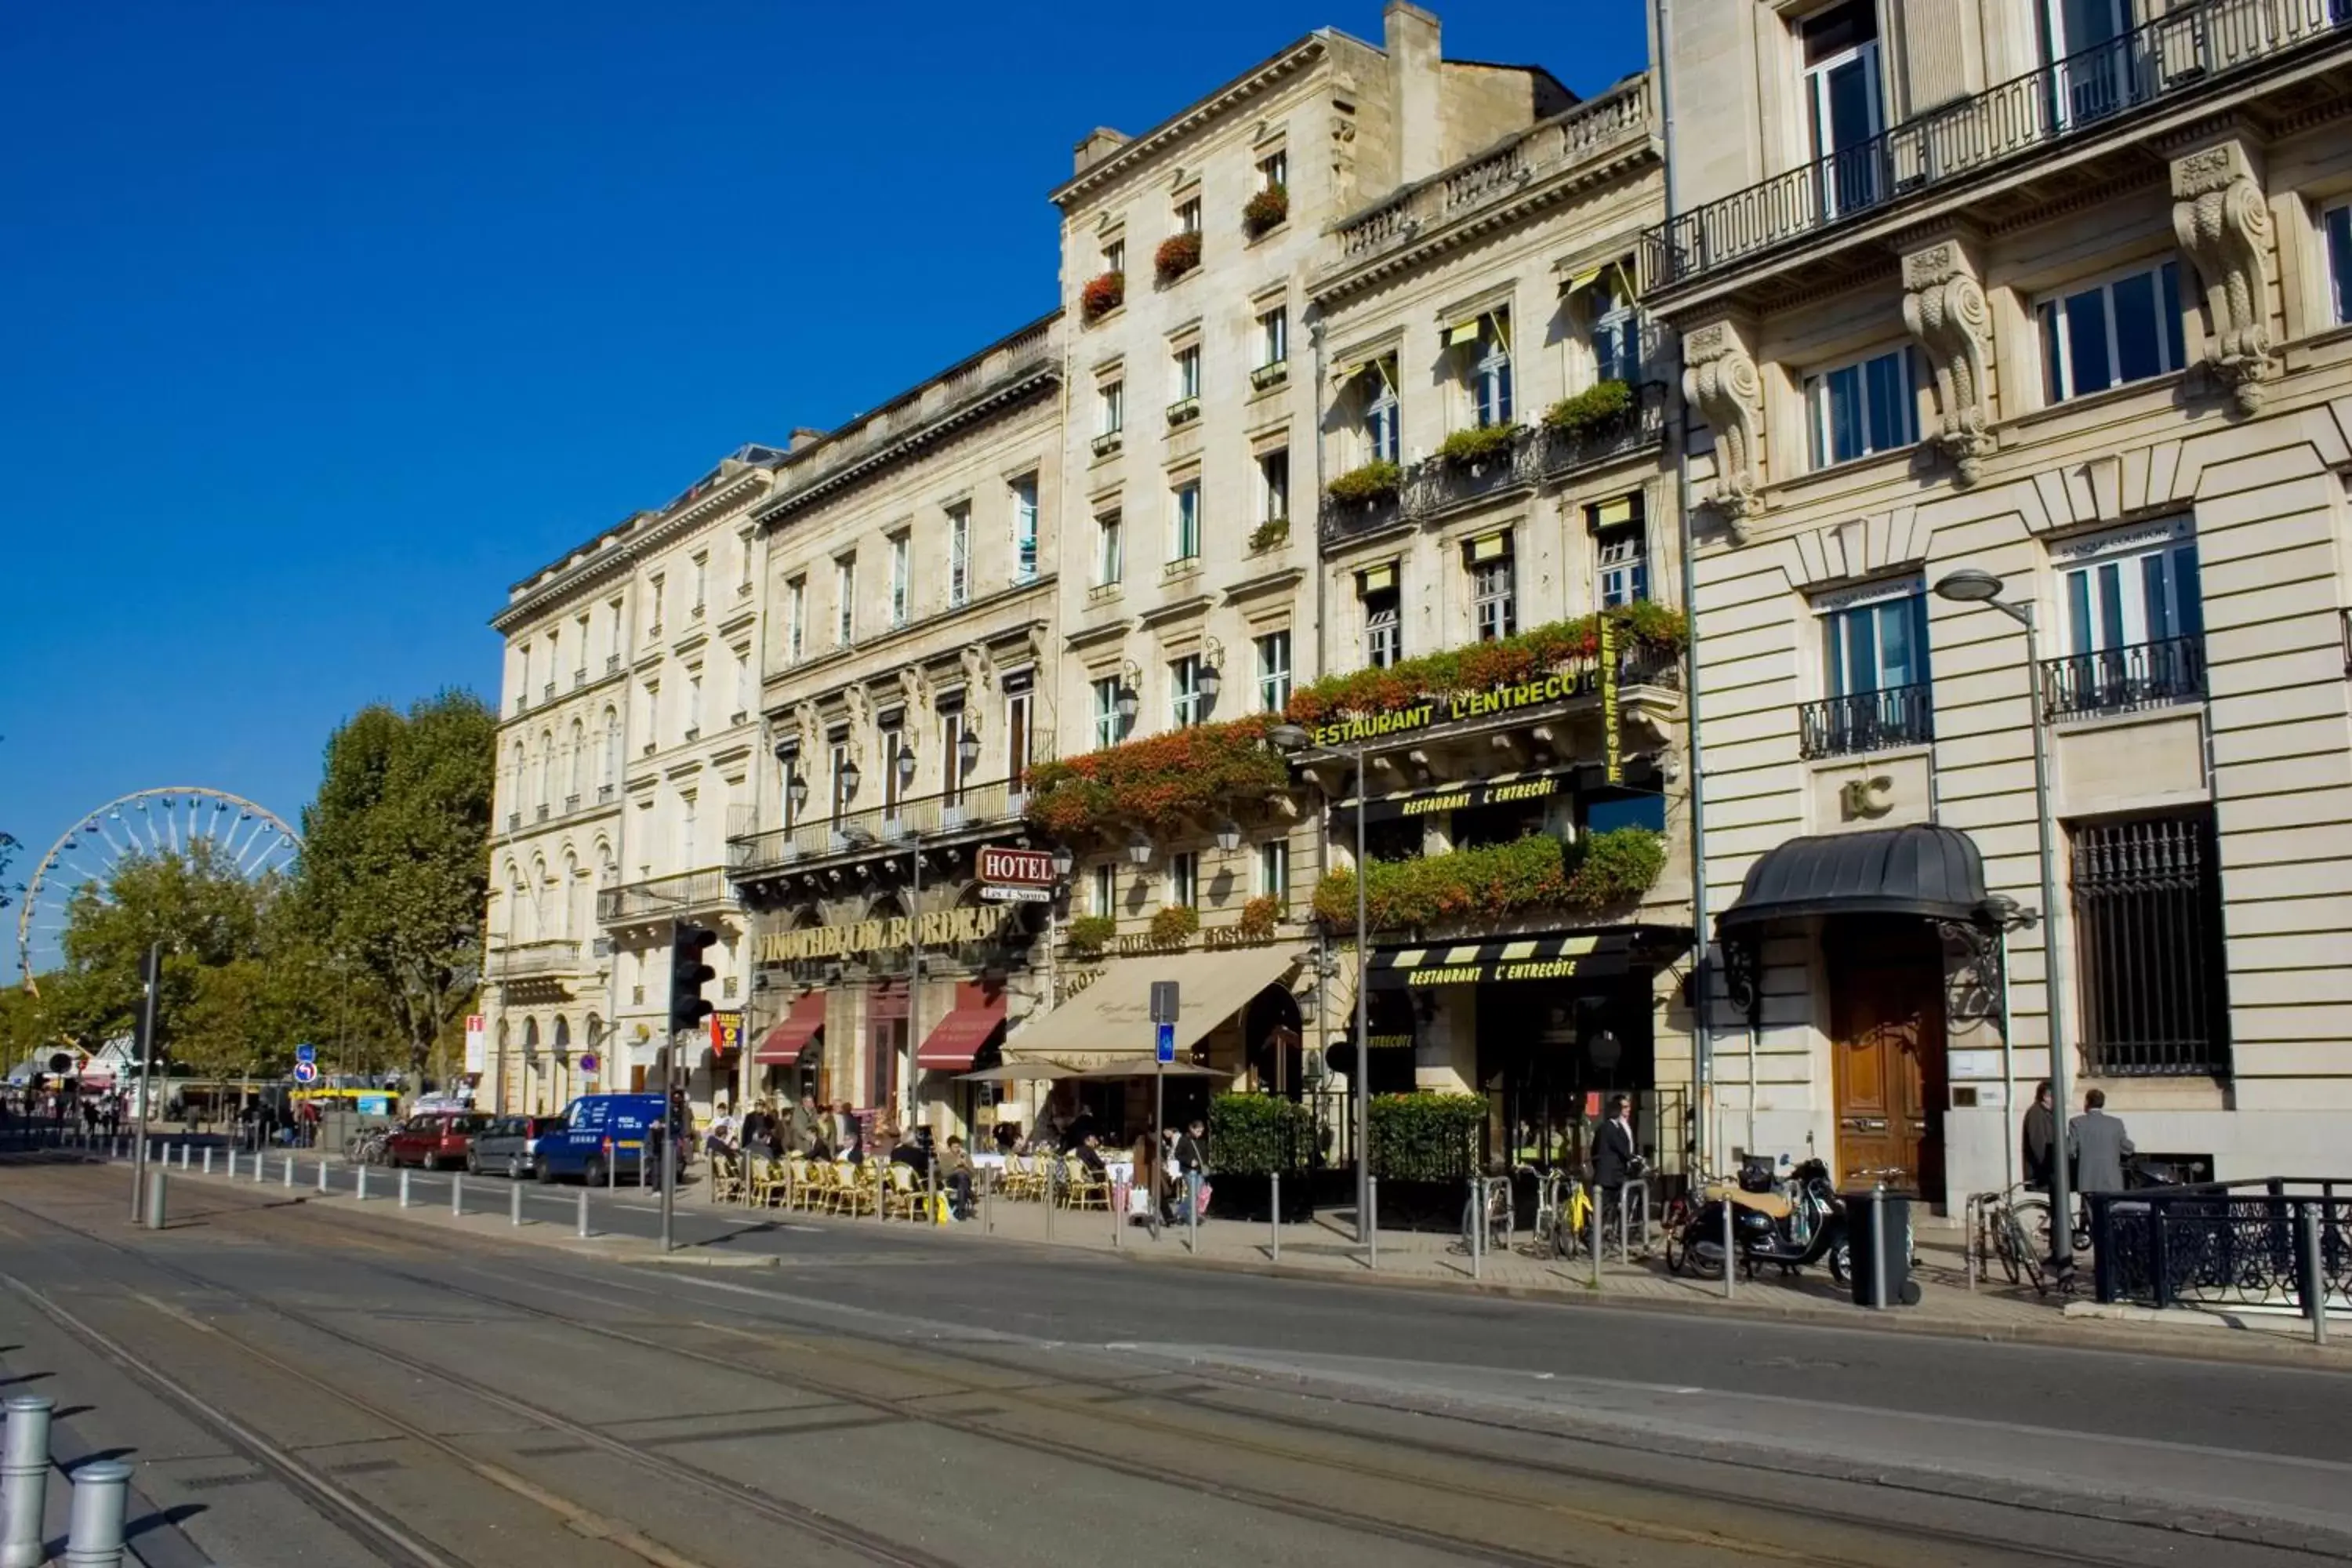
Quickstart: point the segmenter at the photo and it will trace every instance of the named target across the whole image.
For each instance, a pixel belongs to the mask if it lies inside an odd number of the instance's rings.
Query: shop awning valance
[[[785,1066],[796,1065],[824,1029],[827,994],[820,990],[810,992],[793,1002],[783,1019],[769,1030],[761,1040],[753,1058],[759,1065]]]
[[[991,994],[977,985],[960,986],[957,1005],[929,1031],[918,1050],[915,1064],[917,1069],[961,1073],[970,1070],[978,1053],[1005,1024],[1005,998],[1002,990]]]
[[[1767,852],[1748,869],[1739,898],[1717,919],[1717,933],[1727,936],[1775,921],[1832,914],[1898,915],[1937,920],[1974,920],[1986,897],[1980,853],[1967,834],[1937,826],[1913,826],[1793,838]]]
[[[1296,952],[1285,946],[1112,959],[1089,988],[1023,1027],[1007,1040],[1003,1052],[1008,1061],[1063,1060],[1102,1052],[1124,1056],[1152,1051],[1156,1033],[1150,1014],[1150,989],[1156,980],[1178,983],[1180,1005],[1175,1045],[1180,1054],[1242,1008],[1264,988],[1287,973],[1298,962]]]
[[[1369,956],[1370,982],[1376,990],[1497,982],[1611,979],[1629,972],[1645,928],[1628,927],[1601,931],[1560,933],[1431,946],[1377,950]]]

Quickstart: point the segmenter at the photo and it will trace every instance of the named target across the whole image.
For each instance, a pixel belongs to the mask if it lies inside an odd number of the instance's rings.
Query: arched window
[[[537,1018],[527,1018],[524,1023],[523,1051],[526,1058],[536,1058],[540,1045],[540,1029]]]
[[[533,928],[531,902],[518,868],[510,863],[508,869],[509,882],[507,896],[507,931],[509,943],[520,943],[530,940]]]
[[[554,1020],[552,1043],[555,1053],[559,1056],[568,1055],[571,1042],[568,1020],[560,1016]]]
[[[520,812],[525,805],[527,784],[527,769],[524,742],[519,737],[514,742],[511,750],[508,785],[508,797],[510,811]]]
[[[544,811],[551,807],[554,779],[554,742],[551,731],[542,731],[539,738],[538,779],[537,805]]]

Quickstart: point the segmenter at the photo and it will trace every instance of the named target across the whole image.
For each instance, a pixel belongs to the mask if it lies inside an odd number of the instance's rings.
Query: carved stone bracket
[[[2274,247],[2273,229],[2258,170],[2244,141],[2233,139],[2180,155],[2171,164],[2174,228],[2179,246],[2189,255],[2203,283],[2208,313],[2213,329],[2204,361],[2210,374],[2231,389],[2240,412],[2252,415],[2263,406],[2266,382],[2279,373],[2269,333],[2265,261]]]
[[[819,708],[813,702],[803,702],[794,710],[793,725],[799,742],[803,768],[813,766],[815,760],[823,755],[824,732]]]
[[[1934,372],[1941,426],[1931,439],[1955,463],[1958,483],[1970,486],[1980,477],[1983,460],[1992,450],[1988,372],[1991,360],[1990,316],[1988,303],[1970,257],[1958,239],[1946,239],[1904,258],[1904,315],[1907,329],[1927,357]]]
[[[1761,384],[1754,360],[1738,327],[1731,321],[1717,321],[1692,331],[1684,337],[1684,394],[1716,435],[1717,476],[1714,490],[1704,504],[1717,512],[1738,538],[1743,522],[1761,508],[1759,491],[1762,406]]]
[[[928,705],[929,699],[929,689],[920,669],[909,664],[897,672],[902,700],[911,713],[919,713]]]
[[[973,699],[988,691],[992,685],[995,673],[993,664],[985,651],[976,645],[968,645],[961,650],[960,658],[966,677],[968,691]]]

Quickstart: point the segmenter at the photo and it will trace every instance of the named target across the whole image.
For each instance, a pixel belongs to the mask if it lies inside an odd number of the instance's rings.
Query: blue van
[[[538,1140],[532,1170],[540,1182],[575,1177],[595,1186],[611,1180],[635,1183],[645,1173],[649,1133],[657,1142],[665,1110],[664,1098],[657,1093],[609,1093],[580,1096],[566,1109],[561,1130],[545,1132]]]

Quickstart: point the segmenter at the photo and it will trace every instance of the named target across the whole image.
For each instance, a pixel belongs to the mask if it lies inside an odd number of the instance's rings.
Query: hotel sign
[[[1594,688],[1596,672],[1588,667],[1557,671],[1543,677],[1379,713],[1355,716],[1315,727],[1311,736],[1316,746],[1326,748],[1351,745],[1421,730],[1431,726],[1501,715],[1589,694]]]
[[[1019,919],[1017,905],[929,910],[915,921],[900,916],[771,932],[761,937],[757,952],[758,963],[768,963],[818,959],[844,959],[908,949],[919,939],[925,947],[940,948],[993,941]]]

